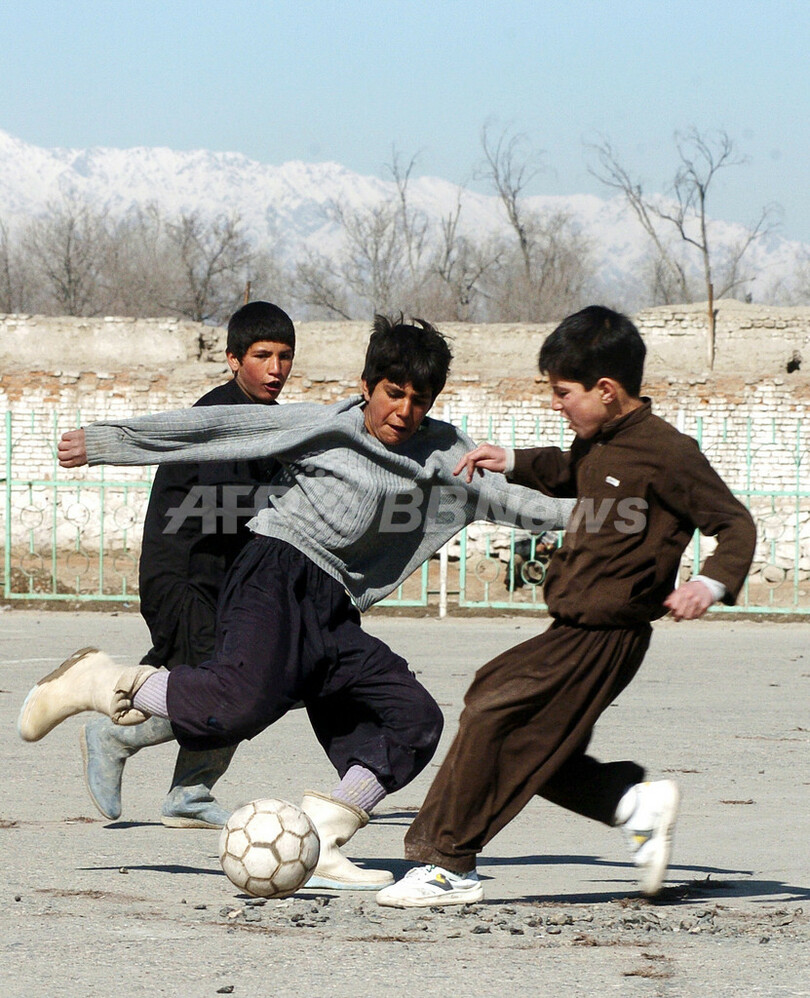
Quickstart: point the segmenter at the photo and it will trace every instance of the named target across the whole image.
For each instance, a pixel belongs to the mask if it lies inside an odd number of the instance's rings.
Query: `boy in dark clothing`
[[[484,443],[465,456],[455,470],[470,479],[483,469],[505,472],[509,480],[559,496],[578,497],[561,549],[553,556],[544,589],[553,622],[546,632],[503,653],[480,670],[467,693],[457,735],[405,839],[406,857],[424,863],[377,896],[381,906],[405,907],[462,904],[484,897],[475,869],[476,854],[536,795],[606,824],[623,826],[645,894],[655,895],[666,874],[679,798],[674,781],[644,782],[644,769],[632,762],[602,763],[585,754],[596,720],[632,679],[644,658],[651,635],[650,622],[669,611],[677,620],[698,618],[718,599],[732,604],[745,579],[754,552],[755,530],[749,512],[737,501],[691,440],[652,413],[650,400],[640,397],[645,346],[628,318],[595,305],[567,318],[544,343],[539,358],[540,371],[548,373],[553,393],[552,408],[567,418],[576,435],[571,449],[545,448],[512,452]],[[696,528],[719,541],[700,575],[675,588],[682,553]]]
[[[210,658],[215,648],[216,607],[227,572],[251,535],[246,525],[261,500],[260,490],[280,468],[274,460],[255,459],[184,463],[159,467],[154,478],[145,519],[139,568],[140,609],[150,631],[153,646],[141,662],[169,669],[183,662],[196,667]],[[294,323],[283,310],[268,302],[254,301],[236,311],[227,325],[226,357],[234,378],[206,393],[194,406],[260,404],[275,405],[290,373],[295,349]],[[121,815],[121,784],[126,760],[142,748],[174,740],[170,722],[157,716],[135,727],[122,727],[100,716],[82,727],[80,737],[87,786],[96,807],[112,821]],[[229,814],[212,796],[212,786],[225,772],[234,753],[235,745],[196,752],[180,746],[170,789],[163,803],[161,821],[169,827],[215,828],[223,826]]]

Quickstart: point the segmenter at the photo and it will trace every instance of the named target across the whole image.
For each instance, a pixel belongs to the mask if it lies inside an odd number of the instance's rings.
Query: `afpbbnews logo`
[[[516,502],[495,503],[490,497],[474,494],[460,486],[435,486],[427,490],[417,487],[386,495],[381,502],[375,530],[382,534],[408,533],[422,529],[428,523],[459,531],[471,522],[487,520],[535,534],[557,529],[559,525],[556,520],[537,518]],[[168,510],[164,533],[175,534],[189,522],[198,523],[200,534],[235,534],[245,522],[289,492],[291,485],[268,485],[196,486],[190,489],[180,504]],[[597,533],[610,526],[621,534],[641,533],[646,527],[648,502],[640,497],[626,497],[619,500],[581,498],[576,505],[566,529]],[[326,520],[337,520],[344,515],[345,497],[336,491],[325,491],[314,506]],[[295,504],[308,501],[298,492],[290,512],[295,513]]]
[[[624,534],[642,533],[646,527],[648,504],[642,497],[625,497],[619,500],[603,498],[598,503],[592,498],[584,497],[578,500],[567,525],[566,530],[577,531],[584,526],[585,533],[599,533],[606,525],[612,525],[617,532]]]
[[[556,529],[556,522],[546,519],[537,519],[518,506],[496,504],[484,496],[479,497],[472,517],[467,516],[471,495],[461,487],[433,487],[427,494],[418,488],[387,497],[383,505],[380,527],[382,533],[408,532],[417,529],[425,519],[461,529],[468,523],[476,521],[490,521],[536,533]],[[576,530],[583,525],[586,532],[598,533],[607,525],[624,534],[640,533],[646,528],[648,503],[641,497],[625,497],[620,500],[604,499],[597,504],[593,499],[583,498],[576,505],[565,529]]]
[[[489,521],[538,533],[555,528],[555,521],[536,518],[527,511],[521,509],[518,502],[501,504],[493,502],[491,497],[477,496],[460,486],[435,486],[426,491],[418,487],[387,496],[382,505],[379,528],[381,533],[407,533],[421,528],[422,524],[427,522],[440,524],[444,527],[459,530],[473,521]]]
[[[173,535],[189,522],[199,521],[199,529],[201,534],[236,534],[240,526],[270,504],[271,499],[285,494],[289,486],[270,485],[254,486],[245,484],[223,486],[211,485],[200,485],[191,487],[180,504],[166,510],[167,520],[162,533]]]

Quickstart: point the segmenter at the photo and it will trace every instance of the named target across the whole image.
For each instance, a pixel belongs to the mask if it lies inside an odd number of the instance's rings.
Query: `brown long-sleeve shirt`
[[[642,407],[607,425],[591,440],[576,438],[569,452],[551,447],[516,451],[511,481],[557,496],[578,498],[561,547],[552,558],[545,585],[546,601],[552,616],[583,626],[612,627],[632,626],[659,618],[667,611],[662,602],[675,588],[680,557],[696,529],[717,539],[717,545],[701,572],[726,587],[725,601],[733,604],[750,567],[757,535],[748,510],[737,500],[700,451],[695,441],[652,413],[651,404],[646,398]]]

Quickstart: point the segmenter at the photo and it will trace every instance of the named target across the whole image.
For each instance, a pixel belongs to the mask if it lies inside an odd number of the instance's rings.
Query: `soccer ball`
[[[317,864],[320,851],[320,841],[316,830],[310,819],[300,808],[285,800],[271,798],[253,801],[239,808],[232,813],[222,830],[219,841],[219,857],[223,870],[234,885],[255,896],[283,898],[293,893],[306,882]]]

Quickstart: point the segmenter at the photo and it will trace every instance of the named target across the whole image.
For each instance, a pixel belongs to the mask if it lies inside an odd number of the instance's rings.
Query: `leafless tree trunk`
[[[338,202],[331,203],[328,210],[330,218],[340,226],[345,243],[334,262],[319,253],[310,252],[296,270],[296,284],[300,298],[309,304],[347,318],[353,317],[352,313],[366,315],[374,311],[387,311],[395,307],[407,285],[408,251],[402,220],[400,202],[391,200],[361,209],[355,209]]]
[[[665,236],[667,230],[674,232],[682,245],[697,250],[702,273],[702,284],[707,300],[707,360],[711,370],[714,362],[716,318],[715,299],[724,297],[750,280],[741,267],[743,257],[754,242],[775,227],[776,206],[763,207],[757,221],[747,228],[746,236],[719,261],[712,242],[708,203],[710,188],[719,171],[727,167],[744,164],[745,159],[737,155],[732,139],[723,131],[710,135],[703,134],[693,127],[685,135],[675,134],[675,145],[680,161],[666,201],[645,194],[640,182],[631,178],[607,140],[593,147],[597,161],[590,171],[606,185],[622,194],[654,244],[658,261],[655,273],[655,290],[664,294],[666,303],[673,303],[672,295],[675,290],[682,302],[694,300],[686,268]]]
[[[118,222],[111,234],[111,244],[105,276],[116,314],[137,316],[144,315],[176,315],[169,303],[176,281],[176,268],[172,262],[163,218],[156,204],[148,204],[130,213]]]
[[[525,135],[509,136],[505,131],[494,141],[486,125],[481,134],[481,142],[485,158],[485,165],[478,173],[479,177],[490,181],[506,212],[509,224],[517,237],[519,250],[527,279],[531,281],[533,274],[532,247],[534,223],[524,205],[522,194],[525,188],[540,171],[540,166],[532,162],[531,156],[523,152],[526,142]]]
[[[352,210],[337,203],[333,205],[334,217],[341,223],[347,239],[346,254],[342,268],[342,276],[347,286],[357,297],[366,299],[374,311],[390,309],[405,282],[407,252],[397,205],[386,202],[361,211]]]
[[[598,161],[597,165],[590,168],[591,173],[607,186],[622,194],[654,246],[656,254],[651,285],[662,299],[653,298],[659,304],[670,304],[691,301],[687,276],[683,266],[666,244],[657,223],[657,211],[655,206],[645,195],[639,183],[631,178],[624,166],[620,163],[610,143],[606,140],[601,145],[592,147]]]
[[[285,308],[290,308],[293,295],[293,277],[274,249],[257,249],[252,253],[247,272],[247,280],[250,287],[250,300],[266,300],[276,303]]]

